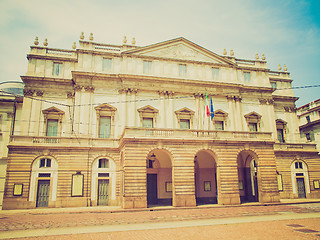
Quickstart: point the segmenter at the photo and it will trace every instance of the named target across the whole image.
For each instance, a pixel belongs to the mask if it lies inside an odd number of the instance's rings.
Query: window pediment
[[[179,110],[175,111],[175,114],[178,116],[182,116],[179,118],[183,118],[186,117],[186,119],[191,119],[189,118],[193,117],[194,113],[195,113],[194,111],[189,109],[190,108],[184,107],[186,108],[183,108]]]
[[[150,113],[154,114],[159,112],[160,111],[155,108],[149,105],[146,106],[142,107],[137,110],[139,113]]]
[[[245,115],[244,116],[248,122],[253,122],[257,123],[260,122],[262,116],[259,114],[253,111],[254,112],[249,113]]]
[[[63,115],[64,115],[64,111],[61,110],[55,107],[51,107],[42,111],[44,115],[52,114]]]
[[[47,119],[58,119],[60,123],[61,121],[62,123],[62,119],[65,113],[65,112],[55,107],[51,107],[42,111],[43,114],[46,122]]]
[[[228,117],[228,113],[227,113],[224,111],[220,109],[219,109],[215,111],[214,112],[214,116],[216,117],[227,118]]]
[[[103,104],[102,104],[96,107],[95,108],[95,109],[97,113],[97,115],[108,116],[114,116],[114,115],[117,110],[117,108],[109,104],[105,104],[107,103]]]

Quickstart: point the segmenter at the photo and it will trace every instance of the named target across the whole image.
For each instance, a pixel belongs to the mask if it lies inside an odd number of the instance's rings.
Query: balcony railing
[[[196,140],[200,139],[217,140],[225,140],[248,141],[272,141],[272,133],[268,132],[251,132],[241,131],[243,132],[235,131],[217,131],[195,130],[171,129],[164,129],[142,128],[125,128],[123,133],[122,138],[162,138],[185,139],[192,139]]]
[[[13,145],[36,146],[45,145],[57,146],[62,147],[60,146],[67,147],[106,147],[117,148],[119,145],[119,141],[118,139],[106,138],[90,138],[82,137],[76,138],[78,137],[58,137],[36,136],[20,136],[14,135],[16,136],[11,136],[9,145]]]

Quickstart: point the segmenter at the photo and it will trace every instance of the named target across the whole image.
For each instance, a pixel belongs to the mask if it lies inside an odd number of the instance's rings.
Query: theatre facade
[[[123,208],[143,208],[156,205],[171,205],[176,207],[195,206],[201,204],[240,204],[244,202],[271,203],[290,198],[320,198],[319,182],[320,178],[320,160],[315,144],[301,141],[295,105],[297,98],[293,96],[290,76],[285,65],[274,72],[267,68],[266,56],[257,54],[250,60],[236,57],[233,51],[217,54],[182,37],[145,46],[136,46],[134,38],[129,44],[125,37],[121,46],[94,42],[92,33],[87,41],[82,33],[77,47],[75,42],[70,50],[49,47],[46,39],[41,47],[37,38],[28,55],[28,71],[21,78],[25,84],[23,104],[16,120],[16,126],[8,144],[7,170],[3,205],[4,209],[47,207],[119,206]]]

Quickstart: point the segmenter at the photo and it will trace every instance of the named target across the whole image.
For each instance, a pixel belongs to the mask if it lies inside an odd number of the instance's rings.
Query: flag
[[[211,110],[210,108],[211,112],[211,121],[213,119],[214,115],[214,107],[212,97],[211,100]]]
[[[207,94],[206,92],[206,111],[208,118],[210,116],[210,112],[208,103]]]

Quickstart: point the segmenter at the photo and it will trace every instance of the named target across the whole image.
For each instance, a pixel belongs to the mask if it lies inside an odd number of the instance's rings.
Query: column
[[[83,87],[79,85],[77,85],[74,87],[75,93],[74,107],[73,124],[73,129],[76,135],[79,136],[80,132],[80,119],[81,101],[82,89]]]
[[[239,96],[236,96],[235,99],[235,105],[237,106],[235,106],[237,110],[236,109],[237,114],[236,121],[237,122],[239,123],[238,128],[239,126],[238,131],[244,131],[246,129],[244,125],[243,118],[242,110],[241,106],[240,102],[241,104],[241,99],[243,99]]]
[[[30,98],[31,96],[32,98],[35,91],[31,89],[25,89],[24,92],[24,97],[22,110],[21,117],[21,135],[25,135],[26,136],[30,135],[30,130],[29,132],[31,113],[32,109],[32,105],[33,99]]]
[[[200,124],[199,120],[201,119],[200,116],[200,104],[199,99],[200,95],[199,93],[195,93],[194,95],[195,99],[195,105],[196,109],[195,114],[196,112],[195,116],[195,120],[194,127],[196,129],[200,129]]]
[[[233,102],[234,99],[233,96],[227,96],[228,106],[229,115],[230,123],[228,128],[230,129],[228,130],[235,131],[235,119],[234,115]]]
[[[169,103],[168,107],[169,117],[168,115],[169,121],[169,126],[167,127],[171,128],[175,128],[176,126],[176,122],[177,122],[173,112],[174,111],[173,108],[173,100],[174,92],[168,92],[168,105]]]
[[[120,89],[119,92],[119,98],[120,102],[119,107],[119,123],[120,121],[118,132],[119,130],[119,134],[122,134],[122,132],[126,124],[126,89]]]
[[[163,91],[159,91],[160,103],[160,111],[159,115],[160,119],[160,124],[157,126],[160,128],[166,128],[166,117],[165,104],[165,100],[164,95],[165,97],[165,92]]]
[[[33,136],[35,136],[39,135],[40,124],[39,119],[40,121],[40,113],[41,109],[40,108],[41,104],[41,100],[44,93],[43,91],[35,91],[36,95],[33,100],[32,103],[30,118],[30,129],[29,134]]]

